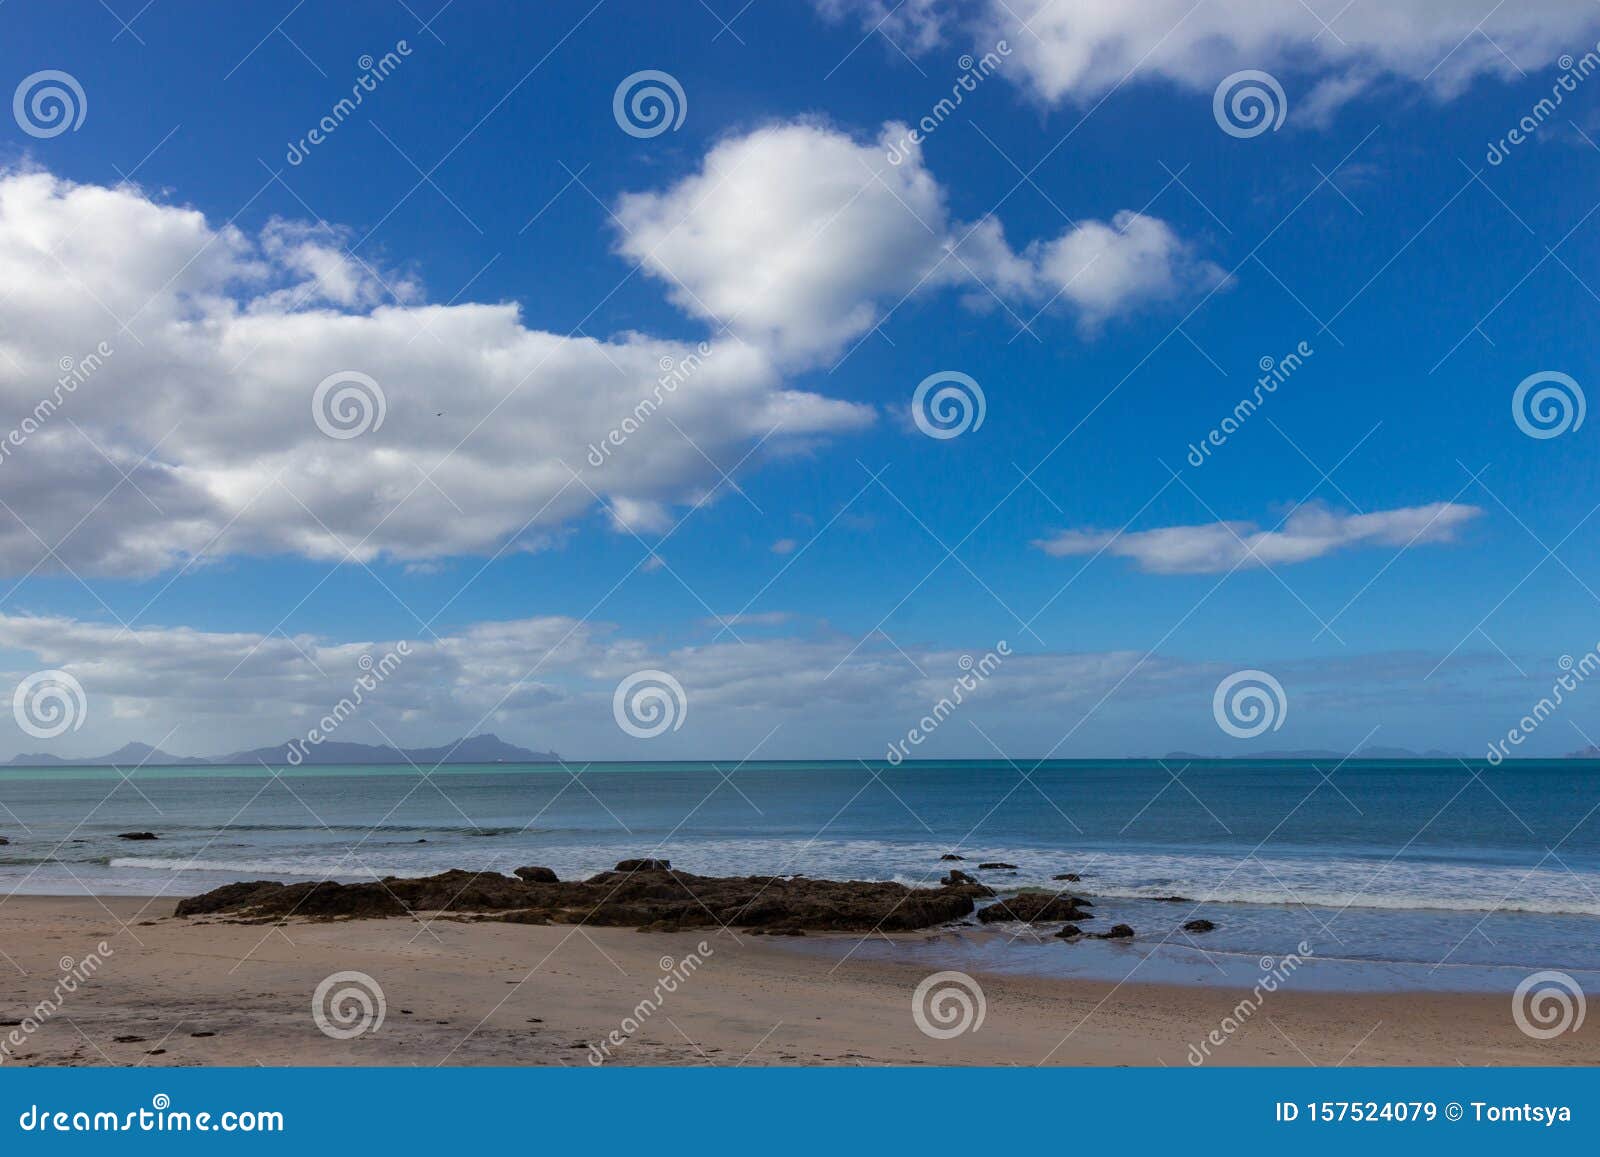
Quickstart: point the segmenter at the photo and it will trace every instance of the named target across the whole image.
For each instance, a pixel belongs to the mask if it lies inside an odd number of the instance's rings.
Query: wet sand
[[[1591,1017],[1579,1030],[1542,1042],[1517,1028],[1508,994],[1308,992],[1282,987],[1239,1015],[1244,990],[975,974],[986,1006],[982,1025],[945,1040],[926,1035],[913,1016],[913,993],[930,971],[926,966],[842,956],[858,938],[839,936],[839,952],[794,951],[780,938],[714,933],[643,933],[620,929],[463,922],[452,917],[246,924],[174,918],[169,899],[13,897],[0,901],[0,1022],[4,1064],[127,1065],[588,1065],[595,1063],[642,1065],[1189,1065],[1198,1046],[1208,1048],[1210,1065],[1531,1065],[1600,1063],[1600,1030]],[[383,1023],[347,1040],[328,1035],[313,1016],[313,995],[326,977],[345,971],[365,973],[382,990]],[[37,1005],[51,1001],[65,976],[74,982],[34,1030]],[[354,1028],[363,1020],[359,1002],[345,1001]],[[1214,1030],[1224,1043],[1204,1045]]]

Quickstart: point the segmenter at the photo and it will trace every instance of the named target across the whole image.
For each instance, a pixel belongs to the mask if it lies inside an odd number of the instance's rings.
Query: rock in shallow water
[[[954,889],[963,889],[968,894],[976,898],[986,898],[995,895],[994,890],[984,885],[968,874],[959,870],[952,869],[940,882],[943,887]]]
[[[1102,933],[1089,933],[1091,937],[1102,939],[1120,939],[1131,938],[1135,936],[1135,931],[1127,924],[1117,924],[1107,931]]]
[[[1046,893],[1024,893],[997,902],[978,911],[977,918],[983,923],[1006,921],[1018,921],[1031,923],[1093,919],[1093,914],[1083,909],[1084,901],[1068,896],[1057,896]]]

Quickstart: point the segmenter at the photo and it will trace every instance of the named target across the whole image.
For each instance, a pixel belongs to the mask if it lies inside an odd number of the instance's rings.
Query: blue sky
[[[470,4],[49,4],[12,0],[0,53],[6,84],[58,69],[80,86],[83,123],[52,136],[5,123],[0,376],[10,429],[51,392],[60,360],[114,350],[0,466],[0,665],[11,684],[38,670],[67,671],[83,689],[82,714],[59,736],[8,730],[0,750],[90,754],[136,738],[185,754],[235,749],[300,733],[348,692],[359,659],[409,639],[415,652],[338,736],[430,744],[476,729],[579,758],[878,756],[950,691],[963,655],[1014,652],[917,754],[1099,756],[1386,744],[1481,753],[1598,640],[1593,426],[1534,439],[1512,419],[1517,383],[1542,370],[1593,383],[1600,80],[1576,79],[1556,110],[1534,111],[1600,38],[1600,9],[1554,2],[1491,15],[1416,2],[1255,15],[1240,3],[1130,5],[1127,28],[1081,4],[906,3]],[[1288,703],[1280,729],[1243,741],[1217,725],[1212,690],[1241,668],[1272,673]],[[969,374],[984,394],[984,424],[950,439],[927,437],[910,417],[916,385],[941,370]],[[642,740],[616,724],[612,689],[639,669],[668,672],[684,690],[681,727]],[[351,439],[327,438],[312,421],[317,383],[349,370],[378,383],[385,422]],[[652,136],[625,133],[612,112],[618,84],[643,69],[669,73],[684,93],[682,125]],[[1283,125],[1251,136],[1223,131],[1212,98],[1225,76],[1265,71],[1283,90]],[[701,341],[713,351],[600,469],[585,453]],[[1198,468],[1185,459],[1255,386],[1261,362],[1304,348],[1302,363]],[[1591,691],[1577,690],[1525,750],[1560,755],[1600,733]],[[297,164],[287,156],[386,52],[394,66]],[[927,115],[934,126],[915,155],[892,164],[886,146]],[[993,65],[947,113],[936,105],[987,54]],[[1492,164],[1487,151],[1530,115],[1537,125]]]

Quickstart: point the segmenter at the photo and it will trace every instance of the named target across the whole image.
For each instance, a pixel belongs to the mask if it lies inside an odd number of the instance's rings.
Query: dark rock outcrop
[[[950,853],[945,853],[939,857],[941,861],[950,861],[955,862],[964,861],[965,857],[958,854]]]
[[[136,841],[142,841],[155,840],[159,838],[155,833],[145,831],[141,832],[131,832],[119,833],[117,838],[125,840]]]
[[[539,883],[552,884],[559,883],[558,876],[551,868],[539,866],[525,866],[514,869],[514,875],[528,883]]]
[[[978,865],[979,870],[1015,870],[1018,865],[1002,862],[983,862]]]
[[[1135,937],[1135,931],[1127,924],[1117,924],[1105,932],[1101,933],[1091,933],[1090,936],[1100,939],[1123,939]]]
[[[661,871],[670,870],[670,861],[663,859],[638,858],[621,860],[616,866],[616,872]]]
[[[1055,938],[1070,939],[1076,940],[1084,935],[1081,928],[1074,924],[1066,924],[1054,934]]]
[[[977,918],[983,923],[1006,921],[1018,921],[1031,923],[1093,919],[1093,915],[1079,906],[1084,902],[1069,896],[1057,896],[1046,893],[1025,893],[1001,900],[978,911]]]
[[[501,922],[538,925],[547,925],[553,922],[549,913],[540,909],[518,909],[496,914],[494,918]]]
[[[1079,882],[1081,878],[1079,874],[1069,872],[1052,876],[1052,880],[1056,881],[1075,882]]]
[[[294,916],[326,919],[393,916],[419,912],[442,912],[519,923],[587,924],[668,930],[728,926],[785,932],[810,930],[903,931],[935,927],[967,916],[975,909],[973,885],[915,888],[892,882],[843,882],[794,877],[702,877],[665,868],[631,868],[626,865],[648,861],[624,861],[617,871],[603,872],[585,881],[537,882],[497,874],[455,870],[424,878],[389,877],[379,881],[347,884],[328,882],[287,884],[264,881],[231,884],[178,902],[177,916],[225,915],[247,920],[274,920]]]
[[[1188,921],[1182,925],[1183,930],[1190,932],[1199,933],[1211,931],[1217,927],[1215,923],[1207,919],[1200,918]]]
[[[984,898],[991,897],[996,894],[993,889],[981,883],[971,876],[964,872],[952,869],[940,882],[943,887],[950,889],[962,889],[967,894],[976,898]]]

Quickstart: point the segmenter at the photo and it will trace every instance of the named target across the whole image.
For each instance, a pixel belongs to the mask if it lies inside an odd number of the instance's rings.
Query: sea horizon
[[[114,771],[265,771],[276,774],[359,771],[363,769],[425,771],[430,775],[456,770],[516,769],[564,772],[575,767],[599,771],[632,768],[674,768],[732,764],[743,767],[873,766],[883,768],[906,768],[980,764],[1004,767],[1019,765],[1150,765],[1196,763],[1267,765],[1327,764],[1462,765],[1501,768],[1529,765],[1600,765],[1600,756],[1574,755],[1508,758],[1498,762],[1467,755],[1402,757],[1345,755],[1259,755],[1237,756],[1184,754],[1159,756],[1071,757],[1048,756],[958,757],[890,760],[878,756],[800,757],[758,760],[739,756],[646,760],[587,760],[580,758],[524,761],[446,762],[431,764],[404,761],[348,763],[94,763],[0,764],[0,775],[11,772],[87,770]]]

